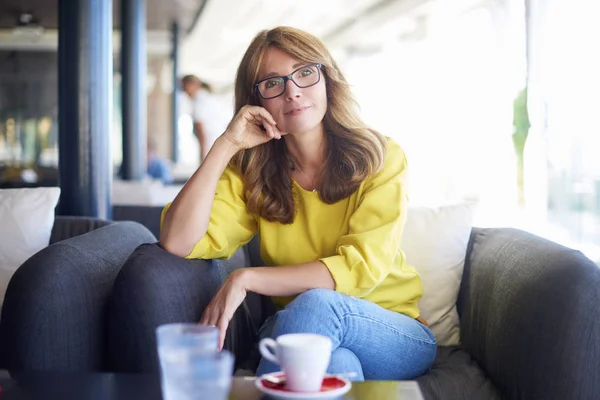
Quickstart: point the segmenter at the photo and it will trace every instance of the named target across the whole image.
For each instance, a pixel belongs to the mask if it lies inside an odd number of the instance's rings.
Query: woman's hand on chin
[[[239,111],[234,118],[225,132],[222,136],[236,146],[240,150],[252,148],[265,143],[273,139],[280,139],[285,133],[280,131],[276,126],[276,122],[272,116],[265,108],[258,106],[244,106]]]

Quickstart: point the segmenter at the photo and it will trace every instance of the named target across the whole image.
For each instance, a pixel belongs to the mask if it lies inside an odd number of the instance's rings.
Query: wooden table
[[[24,373],[0,371],[0,385],[2,389],[0,400],[15,400],[36,399],[52,400],[56,399],[81,400],[132,400],[136,399],[153,400],[162,400],[159,375],[153,374],[88,373],[29,372]],[[423,400],[418,385],[415,381],[368,381],[353,383],[353,388],[341,399],[354,400]],[[268,399],[254,386],[254,377],[234,377],[230,394],[229,400],[251,400]]]

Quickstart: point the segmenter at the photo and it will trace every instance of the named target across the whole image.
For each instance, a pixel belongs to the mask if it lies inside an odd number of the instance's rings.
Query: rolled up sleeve
[[[350,218],[349,232],[338,240],[336,255],[320,259],[328,268],[336,284],[336,291],[359,298],[367,295],[385,279],[390,272],[400,247],[402,234],[406,218],[407,197],[405,191],[405,182],[407,170],[406,157],[398,145],[393,148],[389,148],[383,168],[371,178],[367,179],[363,185],[363,193],[359,204]]]

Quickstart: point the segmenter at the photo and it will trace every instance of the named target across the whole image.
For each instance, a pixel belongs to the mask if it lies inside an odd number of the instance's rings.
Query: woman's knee
[[[299,295],[285,307],[286,314],[291,314],[293,319],[297,319],[300,316],[304,316],[310,318],[323,321],[340,319],[346,308],[345,303],[349,297],[332,290],[326,289],[311,289]]]
[[[351,377],[350,380],[357,381],[363,381],[364,378],[362,366],[356,354],[347,348],[343,347],[339,347],[332,352],[330,363],[328,367],[327,372],[331,374],[350,373],[355,373],[356,375]]]
[[[297,296],[286,308],[292,310],[302,310],[319,311],[328,306],[332,306],[340,300],[340,294],[332,290],[326,289],[311,289]]]
[[[339,299],[340,294],[334,291],[325,289],[313,289],[299,295],[281,311],[277,313],[276,322],[273,331],[273,337],[288,333],[307,332],[325,334],[335,331],[339,326],[340,317],[339,312],[339,308],[335,305],[342,299]]]

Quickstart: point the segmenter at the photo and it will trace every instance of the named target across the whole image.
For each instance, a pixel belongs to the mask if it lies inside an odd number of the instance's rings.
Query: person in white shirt
[[[214,142],[226,129],[231,116],[226,113],[219,101],[213,94],[210,85],[204,82],[194,75],[187,75],[182,78],[181,82],[183,91],[190,97],[192,105],[191,111],[194,127],[194,131],[198,139],[200,147],[200,162],[205,158]]]

